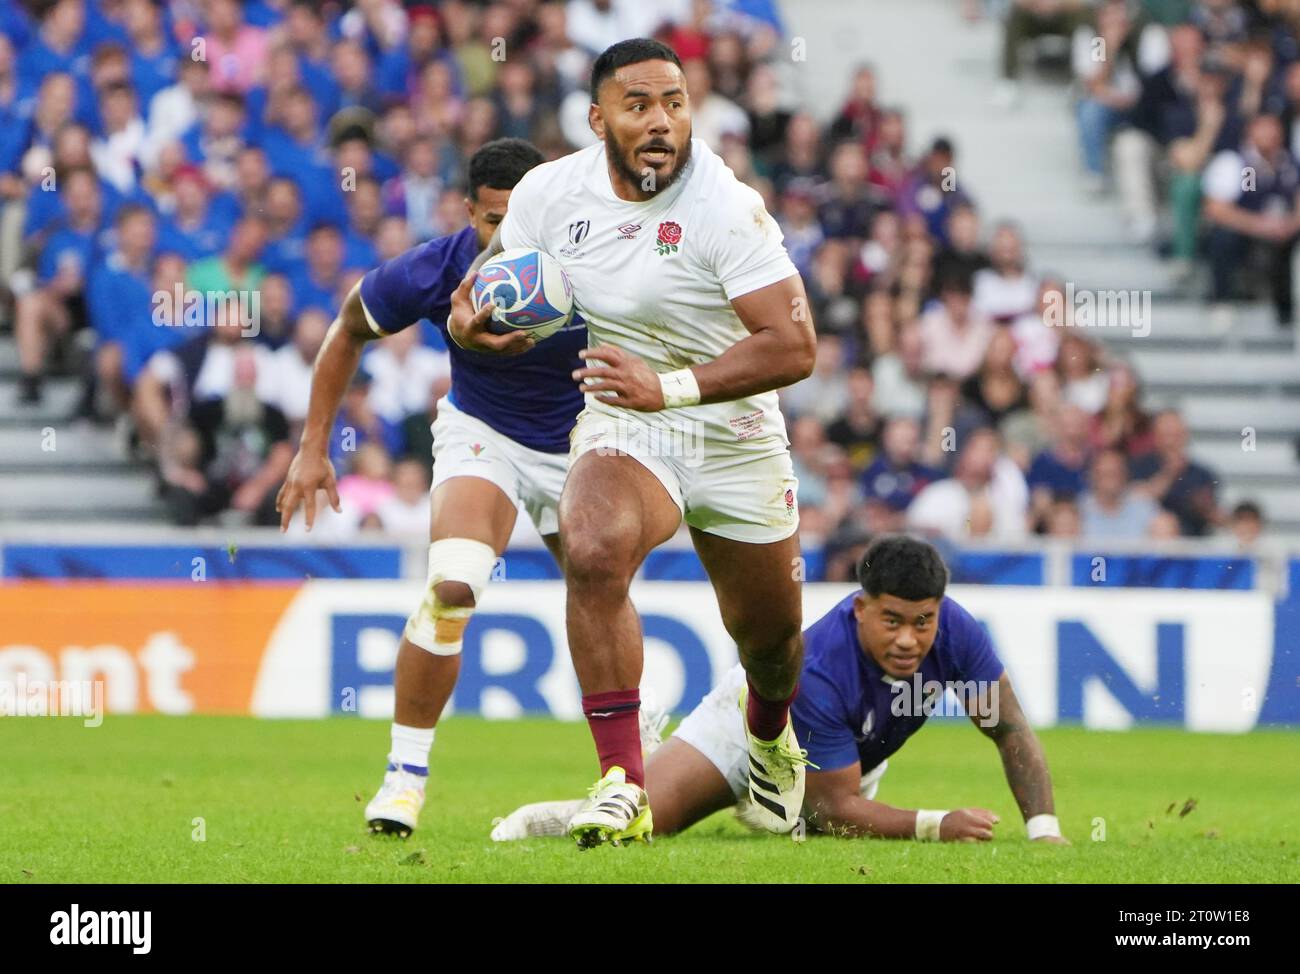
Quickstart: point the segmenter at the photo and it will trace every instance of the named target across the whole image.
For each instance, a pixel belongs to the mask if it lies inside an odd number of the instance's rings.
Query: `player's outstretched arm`
[[[985,707],[985,701],[968,700],[967,710],[971,720],[998,748],[1007,781],[1023,816],[1030,827],[1031,840],[1060,844],[1070,844],[1060,833],[1054,814],[1054,804],[1050,774],[1042,746],[1024,714],[1007,675],[1003,673],[996,687],[996,708]]]
[[[830,771],[807,771],[805,805],[810,815],[810,824],[822,832],[847,837],[914,838],[937,838],[943,841],[983,841],[993,838],[993,827],[1000,819],[987,809],[967,808],[946,811],[939,820],[937,834],[927,834],[926,821],[918,828],[918,810],[896,808],[860,795],[861,769],[858,762],[846,767]]]
[[[342,398],[356,371],[366,343],[378,337],[366,320],[358,283],[348,294],[338,315],[327,333],[314,365],[308,411],[298,450],[290,464],[288,473],[277,497],[276,508],[281,515],[281,531],[285,530],[300,504],[304,506],[307,530],[311,529],[315,521],[317,491],[324,489],[334,510],[341,511],[335,473],[328,456],[329,440]]]

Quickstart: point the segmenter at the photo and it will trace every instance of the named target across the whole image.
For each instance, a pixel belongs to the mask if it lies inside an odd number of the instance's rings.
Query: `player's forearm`
[[[714,360],[692,367],[700,392],[700,403],[705,404],[730,401],[779,389],[800,381],[811,375],[816,347],[811,341],[792,341],[774,331],[757,331],[735,344]]]
[[[917,811],[902,809],[855,795],[847,795],[830,802],[823,803],[814,810],[811,817],[812,824],[822,832],[842,837],[890,838],[911,838],[915,836]]]
[[[1027,726],[1005,734],[998,739],[998,747],[1007,781],[1023,817],[1027,820],[1035,815],[1055,813],[1050,774],[1043,749],[1032,729]]]
[[[308,410],[299,449],[325,453],[343,396],[358,367],[366,341],[349,330],[340,317],[330,328],[319,352],[314,366]]]

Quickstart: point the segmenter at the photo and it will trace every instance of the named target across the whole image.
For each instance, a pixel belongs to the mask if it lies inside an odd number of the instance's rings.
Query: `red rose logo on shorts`
[[[661,256],[676,252],[682,236],[682,229],[676,222],[669,221],[659,224],[656,250]]]
[[[787,488],[784,495],[787,515],[788,516],[792,515],[795,504],[795,495],[793,489]]]

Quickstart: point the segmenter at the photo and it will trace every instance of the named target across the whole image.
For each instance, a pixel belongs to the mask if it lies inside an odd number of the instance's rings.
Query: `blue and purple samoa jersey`
[[[372,328],[383,334],[391,334],[427,317],[444,336],[451,361],[452,386],[449,398],[456,408],[530,449],[548,453],[568,453],[570,432],[583,405],[583,396],[570,374],[583,365],[577,351],[587,347],[586,326],[577,315],[569,325],[521,355],[507,357],[461,349],[447,335],[446,321],[451,309],[451,296],[481,249],[472,226],[455,234],[428,241],[384,263],[367,273],[361,282],[361,298]]]
[[[808,751],[808,759],[825,772],[859,763],[864,774],[897,751],[927,720],[922,708],[898,703],[905,692],[911,703],[913,689],[921,690],[929,682],[976,681],[995,685],[1004,671],[984,628],[960,605],[947,596],[941,601],[936,639],[914,677],[902,681],[888,676],[860,646],[853,610],[854,595],[848,596],[804,632],[804,661],[798,693],[790,710],[799,744]]]

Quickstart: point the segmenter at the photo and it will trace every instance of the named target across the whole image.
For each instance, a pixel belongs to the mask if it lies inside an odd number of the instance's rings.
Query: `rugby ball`
[[[488,328],[494,333],[505,334],[512,330],[523,330],[539,340],[551,335],[569,323],[573,309],[573,295],[571,283],[559,262],[548,254],[534,249],[517,248],[505,251],[481,265],[473,286],[473,304],[476,312],[489,302],[494,308]]]

